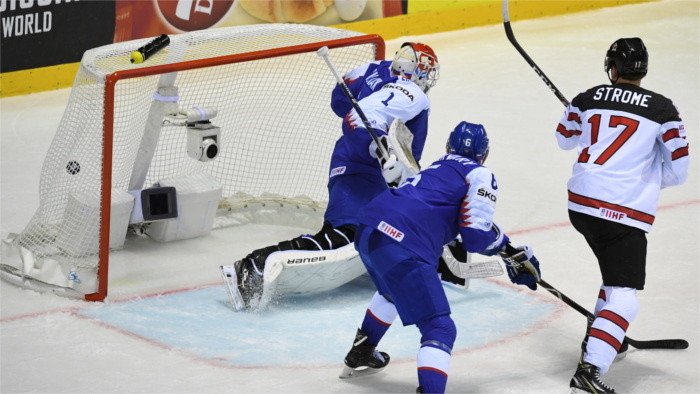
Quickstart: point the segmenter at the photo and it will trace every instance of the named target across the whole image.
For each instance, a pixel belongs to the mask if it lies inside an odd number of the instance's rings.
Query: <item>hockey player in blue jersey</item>
[[[264,268],[271,254],[279,261],[281,252],[296,257],[299,251],[318,251],[337,250],[344,247],[351,249],[354,262],[359,271],[351,271],[339,281],[339,285],[351,280],[362,274],[364,270],[352,243],[354,238],[358,212],[373,198],[388,188],[387,184],[395,186],[407,174],[404,166],[392,152],[387,142],[386,135],[392,122],[398,119],[406,125],[413,135],[411,152],[416,161],[420,160],[427,135],[430,101],[426,93],[437,83],[439,67],[437,56],[430,46],[421,43],[407,42],[400,47],[393,60],[375,61],[359,67],[344,75],[343,79],[365,115],[370,126],[390,153],[388,159],[377,154],[379,149],[340,84],[336,85],[331,94],[331,108],[342,120],[342,134],[335,144],[330,163],[328,188],[329,200],[322,228],[316,235],[305,235],[271,246],[255,250],[232,266],[221,266],[222,273],[235,309],[260,307],[263,291],[265,287]],[[325,264],[345,264],[329,253],[316,257]],[[342,270],[333,270],[333,275],[337,278]],[[302,281],[311,285],[320,279]],[[294,292],[305,292],[304,288],[296,288]],[[295,269],[287,265],[284,269]]]
[[[437,272],[438,261],[444,246],[460,236],[465,251],[487,255],[499,254],[503,259],[512,282],[536,290],[539,279],[539,263],[528,246],[512,247],[508,237],[493,221],[498,189],[495,177],[483,164],[489,152],[489,141],[483,125],[461,122],[450,134],[447,143],[447,154],[397,188],[384,191],[365,207],[359,221],[355,244],[365,266],[377,288],[350,350],[344,361],[345,367],[339,377],[348,378],[379,372],[389,363],[389,354],[375,350],[377,345],[396,317],[400,316],[403,325],[416,325],[422,334],[417,360],[419,392],[440,393],[445,391],[450,363],[450,355],[456,336],[456,328],[452,318],[449,304]]]

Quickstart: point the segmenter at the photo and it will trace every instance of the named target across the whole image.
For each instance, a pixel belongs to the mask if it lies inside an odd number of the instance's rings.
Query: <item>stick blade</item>
[[[682,339],[671,339],[649,340],[644,341],[642,340],[636,340],[628,338],[625,338],[625,341],[635,348],[644,350],[649,349],[667,349],[678,350],[687,349],[689,346],[689,341]]]
[[[350,379],[357,378],[378,373],[384,369],[384,367],[377,368],[373,368],[367,367],[358,369],[345,366],[341,372],[339,376],[340,379]]]

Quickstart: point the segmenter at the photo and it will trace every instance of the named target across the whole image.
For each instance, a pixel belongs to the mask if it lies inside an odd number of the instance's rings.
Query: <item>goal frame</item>
[[[102,167],[102,176],[100,218],[98,242],[97,289],[95,293],[85,294],[84,299],[88,301],[102,301],[107,297],[109,281],[108,270],[109,270],[111,202],[112,174],[112,155],[114,132],[114,118],[116,83],[128,79],[217,66],[263,59],[272,56],[284,56],[317,51],[320,47],[338,48],[356,45],[371,44],[375,46],[375,60],[384,59],[386,49],[384,40],[381,36],[374,34],[346,38],[299,45],[210,58],[202,60],[196,60],[132,69],[116,71],[107,75],[105,80],[104,101]]]

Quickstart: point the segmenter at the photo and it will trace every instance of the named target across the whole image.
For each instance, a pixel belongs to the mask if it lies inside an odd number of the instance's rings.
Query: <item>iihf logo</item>
[[[384,233],[390,237],[400,242],[402,241],[404,237],[404,233],[394,227],[383,221],[381,221],[377,227],[378,230]]]
[[[624,220],[627,216],[625,213],[616,211],[609,209],[604,208],[600,208],[600,216],[611,220],[618,221]]]

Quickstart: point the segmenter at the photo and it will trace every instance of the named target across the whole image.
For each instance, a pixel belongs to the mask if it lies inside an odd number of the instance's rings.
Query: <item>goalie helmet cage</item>
[[[66,108],[44,162],[40,178],[40,206],[24,230],[12,236],[13,259],[5,259],[0,270],[2,278],[17,285],[91,301],[103,301],[107,295],[110,249],[122,248],[129,223],[116,224],[116,231],[122,234],[121,245],[114,233],[117,207],[131,207],[128,192],[160,184],[161,180],[203,174],[214,179],[221,188],[214,228],[241,223],[219,219],[238,209],[274,202],[322,212],[327,202],[326,184],[329,159],[342,121],[329,108],[330,93],[336,82],[315,51],[326,45],[342,73],[366,63],[385,58],[385,44],[381,37],[328,27],[296,24],[264,24],[203,30],[170,36],[170,45],[139,64],[130,63],[130,53],[150,41],[146,39],[112,44],[85,51]],[[188,155],[187,133],[182,125],[167,124],[165,114],[173,114],[173,106],[181,111],[196,107],[217,109],[217,114],[210,122],[221,130],[218,157],[202,162]]]

